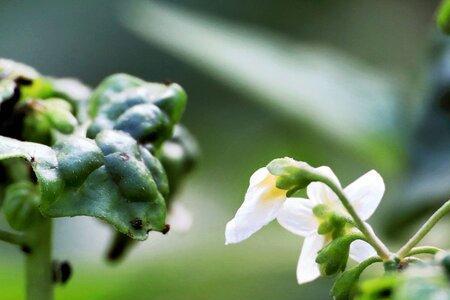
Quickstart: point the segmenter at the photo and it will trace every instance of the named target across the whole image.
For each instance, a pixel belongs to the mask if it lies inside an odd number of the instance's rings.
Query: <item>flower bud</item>
[[[321,273],[324,275],[332,275],[345,270],[349,255],[350,244],[354,241],[362,238],[362,235],[352,234],[339,237],[333,240],[321,250],[319,251],[317,256],[316,261],[320,266]]]
[[[297,190],[305,188],[308,184],[312,182],[315,177],[314,174],[314,168],[304,162],[300,162],[295,160],[291,158],[286,157],[273,160],[267,166],[267,168],[271,174],[278,177],[276,183],[276,185],[279,189],[288,190],[288,196],[296,192]]]
[[[31,227],[35,222],[39,220],[42,216],[38,209],[40,201],[39,192],[36,186],[30,182],[23,181],[9,185],[6,189],[3,204],[3,209],[6,219],[11,227],[17,230],[25,230]]]
[[[351,295],[359,279],[361,274],[367,267],[376,262],[381,260],[377,258],[371,258],[342,273],[337,279],[334,284],[332,288],[331,293],[333,295],[333,299],[338,300],[345,300],[352,299]]]

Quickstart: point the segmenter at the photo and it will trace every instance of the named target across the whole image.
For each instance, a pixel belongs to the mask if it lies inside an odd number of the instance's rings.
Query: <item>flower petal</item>
[[[331,169],[332,168],[330,168],[326,166],[320,166],[322,167],[315,168],[315,171],[321,175],[327,177],[332,181],[338,186],[341,187],[340,183],[337,177]]]
[[[286,198],[286,192],[270,186],[264,186],[256,185],[248,189],[244,202],[238,210],[234,218],[227,223],[225,232],[226,244],[237,243],[246,239],[271,221],[275,219]]]
[[[320,272],[318,264],[315,262],[318,252],[323,248],[325,243],[325,239],[323,236],[316,234],[312,234],[304,239],[304,240],[299,260],[297,268],[297,279],[299,284],[307,283],[314,280],[320,276]]]
[[[315,217],[312,210],[316,204],[314,201],[308,199],[298,198],[288,198],[284,203],[279,213],[278,214],[277,219],[281,226],[295,234],[302,236],[308,236],[317,231],[319,224],[318,220]]]
[[[358,214],[363,220],[367,220],[374,212],[378,206],[381,200],[385,190],[385,186],[382,177],[374,170],[372,170],[362,176],[346,187],[344,190],[345,195],[347,196]]]
[[[168,219],[167,223],[171,225],[171,230],[182,233],[187,232],[191,228],[193,221],[192,215],[188,209],[186,208],[184,204],[176,201],[171,205],[169,214],[167,219]]]
[[[313,201],[317,204],[323,204],[335,211],[343,214],[347,214],[345,209],[334,192],[326,185],[320,182],[313,182],[307,186],[307,194],[309,199]]]
[[[377,256],[377,254],[375,250],[371,245],[364,241],[360,240],[355,240],[350,246],[350,257],[354,260],[358,262],[361,262],[371,257],[376,256]]]
[[[249,183],[250,183],[250,187],[254,186],[260,183],[267,178],[270,174],[267,168],[265,167],[263,167],[254,172],[250,178]]]

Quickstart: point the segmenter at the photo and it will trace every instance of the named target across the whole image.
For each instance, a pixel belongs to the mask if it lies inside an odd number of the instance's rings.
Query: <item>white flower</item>
[[[286,199],[286,195],[287,191],[276,187],[277,176],[271,174],[266,167],[258,169],[251,177],[249,186],[243,203],[232,220],[227,223],[225,234],[227,244],[237,243],[248,238],[251,235],[276,218]],[[322,167],[314,168],[304,162],[296,161],[290,158],[284,158],[285,161],[289,161],[290,164],[304,170],[328,177],[331,172],[332,176],[331,179],[337,184],[340,183],[328,167]]]
[[[321,221],[313,214],[313,208],[320,204],[326,205],[328,209],[344,215],[348,214],[336,195],[332,191],[328,186],[320,182],[313,182],[307,186],[307,194],[309,199],[295,198],[290,198],[285,201],[277,216],[278,222],[285,228],[295,234],[305,237],[300,256],[297,269],[297,279],[300,284],[312,281],[320,276],[319,266],[315,261],[318,253],[330,240],[324,235],[319,235],[317,231]],[[344,193],[348,198],[360,218],[364,221],[368,219],[376,209],[380,202],[385,190],[383,179],[376,171],[372,170],[359,178],[344,189]],[[359,262],[377,254],[375,251],[368,243],[358,240],[351,244],[350,251],[350,257]],[[325,172],[329,178],[333,178],[334,182],[340,185],[338,180],[330,168],[323,167]]]

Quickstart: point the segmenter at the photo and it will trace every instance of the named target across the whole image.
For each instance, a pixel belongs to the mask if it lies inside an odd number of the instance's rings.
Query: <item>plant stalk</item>
[[[356,226],[361,232],[365,237],[367,242],[374,248],[381,259],[385,261],[392,259],[391,253],[384,243],[378,238],[372,229],[368,227],[366,223],[360,218],[355,210],[351,204],[349,200],[343,192],[342,189],[329,179],[325,177],[320,177],[319,181],[329,186],[338,197],[343,205],[351,216]]]
[[[49,218],[44,218],[26,233],[29,235],[31,252],[26,255],[26,300],[53,300],[53,294],[52,263],[52,220]]]
[[[450,212],[450,200],[449,200],[437,210],[422,226],[410,239],[397,253],[397,256],[400,258],[407,256],[411,249],[418,244],[433,227],[436,223],[448,213]]]

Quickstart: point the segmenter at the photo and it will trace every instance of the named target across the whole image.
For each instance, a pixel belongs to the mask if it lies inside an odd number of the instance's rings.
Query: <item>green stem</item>
[[[25,236],[21,235],[22,234],[17,234],[2,230],[0,230],[0,240],[6,242],[17,245],[23,247],[27,246],[26,240]]]
[[[30,246],[32,251],[26,257],[26,288],[27,300],[53,300],[52,261],[51,257],[52,247],[51,243],[52,237],[52,219],[42,219],[42,221],[37,224],[27,232],[31,242]]]
[[[419,254],[430,254],[434,255],[440,251],[442,250],[438,248],[430,246],[425,246],[421,247],[415,247],[411,249],[405,257],[413,256]]]
[[[362,233],[365,237],[367,242],[375,249],[380,258],[385,261],[391,259],[391,253],[385,245],[358,215],[349,200],[343,192],[342,189],[329,179],[325,177],[320,177],[318,181],[322,182],[330,187],[333,191],[338,197],[343,205],[351,216],[356,226]]]
[[[397,253],[397,257],[401,258],[405,257],[411,250],[415,246],[422,240],[429,231],[433,228],[436,223],[448,213],[450,212],[450,200],[449,200],[437,210],[422,226],[401,249]]]

